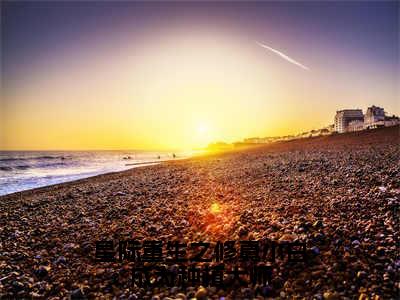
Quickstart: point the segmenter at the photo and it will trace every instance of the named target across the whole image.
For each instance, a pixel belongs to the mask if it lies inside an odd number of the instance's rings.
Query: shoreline
[[[202,154],[189,157],[181,158],[169,159],[161,161],[155,161],[147,163],[133,163],[134,167],[125,170],[109,172],[72,180],[30,189],[15,192],[3,195],[0,195],[0,201],[5,198],[27,193],[31,194],[37,191],[45,190],[65,185],[69,185],[92,179],[109,175],[127,172],[133,169],[144,167],[149,167],[176,161],[184,161],[202,157],[212,156],[230,153],[234,153],[257,149],[258,148],[281,146],[289,145],[293,143],[305,143],[316,141],[323,141],[332,139],[345,139],[349,137],[353,137],[373,135],[383,130],[398,131],[400,137],[400,126],[392,126],[394,127],[380,128],[372,130],[362,131],[326,136],[314,137],[310,137],[285,141],[263,144],[254,144],[254,145],[222,150],[212,151],[209,153],[206,152]],[[108,150],[111,151],[123,151],[121,150]],[[124,166],[132,165],[128,163]]]
[[[120,171],[113,171],[92,175],[87,176],[89,177],[84,177],[77,179],[68,180],[63,182],[52,184],[37,187],[14,192],[8,194],[0,195],[0,202],[2,197],[11,196],[15,194],[18,194],[28,192],[34,192],[38,190],[50,187],[55,187],[59,185],[68,184],[76,182],[87,179],[96,178],[94,177],[105,175],[123,172],[131,170],[137,168],[153,166],[172,161],[189,159],[191,157],[186,157],[188,158],[169,159],[160,161],[144,162],[135,163],[129,164],[125,164],[125,166],[133,166],[129,168],[128,169]]]
[[[205,155],[91,177],[7,195],[0,196],[0,238],[1,242],[0,297],[49,298],[110,298],[114,295],[124,299],[180,299],[205,299],[205,293],[211,299],[236,299],[269,298],[284,299],[298,297],[325,299],[355,298],[394,299],[399,291],[395,275],[400,266],[396,252],[396,244],[400,237],[393,212],[400,199],[400,172],[398,165],[400,135],[398,127],[357,133],[276,143],[255,147]],[[133,264],[128,262],[100,263],[95,260],[95,241],[110,240],[116,242],[134,238],[140,240],[175,240],[190,242],[198,241],[257,240],[290,241],[305,240],[310,261],[294,266],[278,259],[274,266],[274,279],[267,287],[249,285],[239,288],[228,280],[222,289],[195,286],[191,289],[172,288],[142,289],[132,285],[130,274]],[[211,210],[217,202],[217,210]]]

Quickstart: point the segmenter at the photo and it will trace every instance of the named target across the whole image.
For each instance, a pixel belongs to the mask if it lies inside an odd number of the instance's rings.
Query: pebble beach
[[[212,154],[92,177],[85,179],[12,194],[0,197],[0,298],[75,299],[284,299],[396,299],[399,295],[400,280],[399,233],[400,173],[399,126],[381,129],[283,142]],[[227,276],[221,288],[197,286],[144,288],[132,285],[130,271],[135,263],[127,262],[97,262],[94,255],[96,241],[105,240],[120,241],[134,238],[140,240],[181,241],[185,242],[243,240],[303,241],[307,243],[308,260],[304,263],[290,264],[283,260],[273,265],[273,280],[266,285],[250,284],[244,277],[242,286],[234,285]]]

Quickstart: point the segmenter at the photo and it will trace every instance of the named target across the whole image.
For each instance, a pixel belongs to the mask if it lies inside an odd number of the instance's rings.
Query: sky
[[[399,2],[391,2],[196,2],[3,2],[1,6],[1,65],[0,150],[167,149],[190,149],[202,147],[213,141],[233,142],[244,138],[286,135],[323,127],[332,124],[336,109],[365,108],[374,104],[383,107],[390,114],[400,114],[398,85],[399,79]]]

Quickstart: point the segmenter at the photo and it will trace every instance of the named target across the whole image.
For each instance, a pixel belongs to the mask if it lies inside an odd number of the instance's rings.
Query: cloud
[[[260,46],[273,52],[289,62],[298,66],[306,70],[310,70],[308,67],[300,63],[283,53],[266,45],[261,43],[257,41],[255,42]]]

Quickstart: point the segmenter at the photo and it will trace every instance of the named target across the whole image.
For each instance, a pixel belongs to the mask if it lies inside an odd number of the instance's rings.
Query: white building
[[[337,111],[334,119],[334,123],[335,131],[339,133],[343,133],[348,131],[348,126],[351,121],[360,121],[364,122],[364,116],[361,109],[347,109],[343,110]]]
[[[394,116],[388,117],[386,115],[385,119],[384,124],[386,127],[395,126],[400,124],[400,118],[393,115]]]
[[[350,121],[348,125],[347,131],[350,132],[360,131],[364,129],[364,122],[360,120],[352,120],[354,121]]]
[[[374,128],[382,126],[385,126],[385,113],[384,109],[373,105],[367,109],[364,120],[364,126],[366,129],[370,128]]]
[[[264,139],[258,137],[254,137],[252,138],[248,138],[244,139],[244,143],[253,144],[255,144],[266,143]]]

